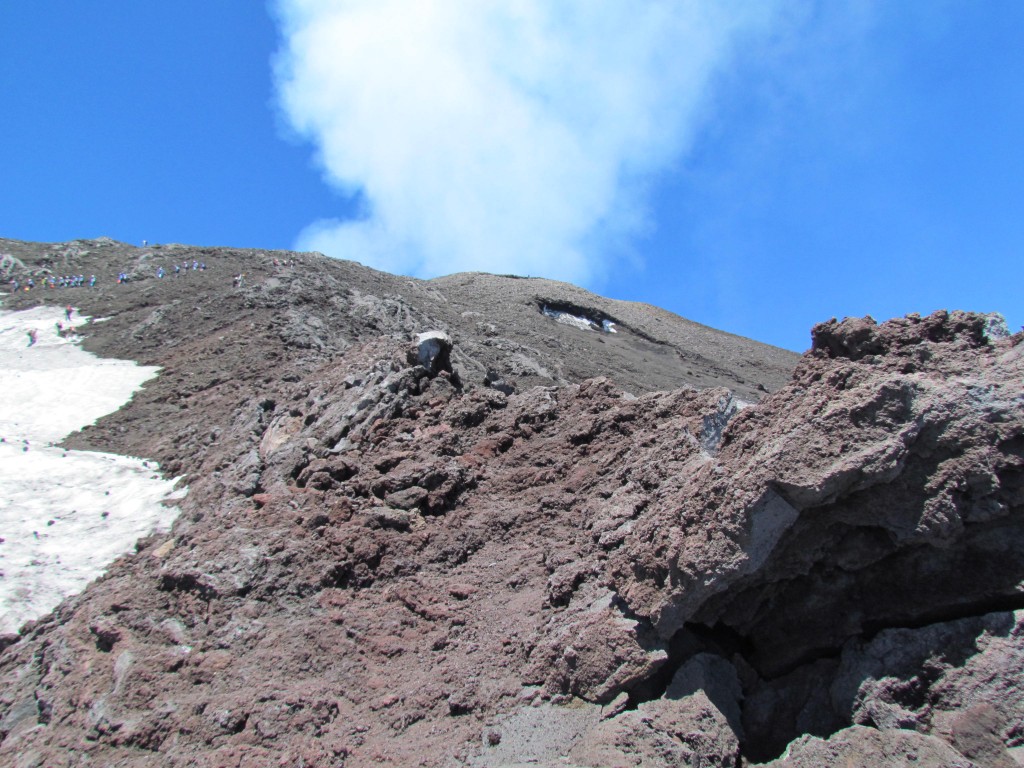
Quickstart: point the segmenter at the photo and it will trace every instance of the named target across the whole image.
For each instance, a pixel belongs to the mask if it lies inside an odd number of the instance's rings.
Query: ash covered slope
[[[273,267],[285,254],[191,250],[211,268],[173,283],[140,280],[75,300],[110,320],[91,329],[90,345],[166,366],[128,408],[79,435],[78,441],[151,456],[190,475],[190,492],[172,536],[145,541],[88,590],[27,630],[0,658],[0,760],[22,765],[238,766],[291,765],[735,765],[748,758],[790,765],[875,764],[1005,765],[1021,741],[1024,685],[1021,584],[1024,579],[1024,378],[1021,337],[989,341],[983,316],[955,313],[875,325],[855,320],[818,326],[814,348],[778,392],[742,411],[726,388],[658,390],[607,379],[573,380],[601,337],[541,314],[541,309],[614,322],[675,345],[639,307],[610,303],[549,282],[461,276],[421,284],[348,265]],[[524,373],[514,394],[476,384],[473,369],[514,376],[521,355],[562,361],[565,386],[530,386],[539,373]],[[432,326],[451,331],[462,376],[421,365],[410,334]],[[490,337],[488,308],[468,300],[532,285],[504,331]],[[68,259],[139,256],[126,245],[90,243]],[[532,328],[555,327],[550,350],[536,350]],[[223,288],[236,271],[248,271],[242,291]],[[681,320],[671,333],[698,332]],[[749,365],[770,365],[776,350]]]
[[[72,272],[99,275],[98,290],[109,313],[126,314],[122,327],[139,340],[129,346],[149,355],[165,341],[178,339],[182,332],[171,325],[187,321],[191,333],[209,332],[229,317],[239,316],[238,309],[272,310],[255,329],[258,335],[275,334],[286,343],[334,354],[362,336],[440,328],[452,335],[457,345],[455,365],[469,381],[483,380],[488,368],[518,386],[571,383],[605,374],[625,390],[634,393],[685,386],[728,386],[750,402],[783,385],[797,360],[797,354],[702,326],[652,306],[606,299],[571,285],[543,279],[465,273],[428,281],[396,276],[319,255],[168,245],[140,249],[105,239],[48,245],[0,239],[0,251],[22,259],[27,265],[61,274]],[[206,262],[211,269],[188,283],[188,291],[174,290],[174,276],[172,264]],[[563,314],[614,323],[614,334],[558,322],[550,315]],[[135,287],[130,293],[113,284],[117,273],[127,271]],[[230,296],[230,276],[244,272],[243,291]],[[153,277],[161,264],[169,272],[162,282]],[[294,267],[274,267],[274,262],[296,261]]]
[[[81,304],[82,311],[107,320],[89,330],[85,348],[100,355],[126,357],[165,369],[124,410],[70,441],[70,445],[157,458],[170,474],[200,471],[210,439],[200,434],[221,423],[280,376],[305,377],[310,369],[341,356],[351,345],[384,335],[406,338],[427,330],[444,330],[455,340],[454,368],[466,383],[481,383],[487,378],[521,390],[530,386],[575,383],[605,375],[626,391],[636,394],[682,386],[727,386],[749,403],[784,384],[798,359],[797,354],[701,326],[657,308],[605,299],[570,285],[551,281],[472,274],[425,281],[396,276],[314,254],[168,245],[139,248],[107,239],[42,244],[0,239],[0,254],[10,255],[10,274],[98,276],[95,288],[21,293],[4,302],[11,310],[44,302]],[[552,314],[567,309],[593,319],[616,320],[616,334],[581,328],[542,313],[546,306]],[[232,276],[243,274],[242,289],[232,290]],[[120,273],[128,274],[128,284],[116,284]],[[168,273],[160,280],[155,275],[160,266]],[[191,270],[192,264],[206,264],[207,270]]]
[[[726,386],[748,401],[755,401],[786,383],[798,357],[794,353],[703,326],[653,306],[602,298],[572,285],[548,280],[502,277],[475,273],[454,275],[429,281],[426,285],[436,289],[446,301],[438,315],[453,327],[465,327],[465,339],[455,341],[469,353],[498,367],[500,373],[517,377],[526,374],[530,383],[574,383],[597,376],[606,376],[626,391],[636,393],[690,386],[700,388]],[[611,322],[614,333],[581,332],[570,322],[575,318],[588,319],[595,328]],[[544,376],[535,376],[532,360],[544,366]],[[570,321],[551,324],[552,315]],[[465,320],[474,320],[471,332]]]

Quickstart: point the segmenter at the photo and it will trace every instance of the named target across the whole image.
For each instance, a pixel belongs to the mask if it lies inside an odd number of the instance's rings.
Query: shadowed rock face
[[[0,240],[11,268],[99,273],[99,287],[18,295],[6,307],[51,300],[111,320],[86,328],[88,348],[165,367],[128,407],[68,440],[69,444],[155,457],[172,473],[187,473],[190,491],[172,535],[143,541],[103,578],[13,639],[0,658],[0,761],[20,765],[244,766],[285,765],[732,765],[777,759],[777,765],[879,764],[1010,765],[1021,742],[1024,545],[1024,386],[1021,337],[989,339],[987,316],[956,312],[890,321],[849,320],[818,325],[804,358],[706,329],[650,307],[616,302],[549,281],[464,274],[422,283],[308,255],[168,246],[142,250],[104,240],[47,246]],[[157,265],[205,260],[208,270],[156,279]],[[133,275],[125,286],[102,279],[123,270]]]

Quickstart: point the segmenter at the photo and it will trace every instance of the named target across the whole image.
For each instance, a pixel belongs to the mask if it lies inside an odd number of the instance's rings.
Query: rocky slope
[[[47,245],[0,241],[12,272],[96,272],[97,288],[23,292],[4,306],[68,301],[107,321],[87,327],[87,348],[165,368],[128,406],[68,442],[149,457],[188,477],[190,491],[172,535],[143,541],[88,590],[12,638],[0,657],[0,762],[21,766],[514,765],[587,766],[885,765],[1012,766],[1024,738],[1024,593],[1024,387],[1021,336],[993,339],[986,316],[955,312],[890,321],[849,320],[819,325],[804,358],[702,327],[653,308],[608,300],[553,281],[465,274],[423,283],[309,255],[166,246],[141,250],[106,240]],[[204,261],[209,269],[156,279],[157,266]]]

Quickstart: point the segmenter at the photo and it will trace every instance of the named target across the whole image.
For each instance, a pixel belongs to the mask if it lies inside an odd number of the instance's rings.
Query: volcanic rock
[[[164,368],[127,406],[67,440],[67,445],[153,457],[170,473],[187,475],[190,490],[171,534],[143,540],[85,591],[23,629],[0,653],[0,762],[16,765],[229,766],[745,765],[1009,765],[1024,741],[1024,643],[1024,364],[1020,334],[1000,339],[987,315],[956,312],[888,321],[848,320],[819,324],[803,358],[705,328],[651,307],[609,300],[551,281],[471,274],[418,282],[307,254],[124,244],[95,240],[51,245],[0,241],[4,269],[43,275],[59,268],[100,275],[96,289],[24,293],[5,299],[5,309],[71,301],[100,321],[84,327],[86,348]],[[202,260],[208,269],[157,279],[158,264]]]

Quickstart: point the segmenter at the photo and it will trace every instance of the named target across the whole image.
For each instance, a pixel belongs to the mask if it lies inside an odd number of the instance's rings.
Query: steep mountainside
[[[96,273],[97,287],[20,292],[4,308],[69,302],[106,321],[85,327],[87,349],[165,368],[126,408],[69,439],[69,445],[154,457],[191,487],[171,535],[144,540],[90,588],[6,642],[0,661],[0,762],[13,765],[248,766],[422,765],[733,766],[755,761],[786,765],[1012,765],[1024,738],[1024,367],[1022,337],[992,338],[987,316],[956,312],[890,321],[849,320],[819,325],[804,358],[694,324],[655,308],[604,299],[554,281],[474,274],[419,282],[312,255],[167,246],[142,249],[103,240],[47,245],[0,241],[11,274]],[[208,267],[175,276],[171,265],[196,260]]]

